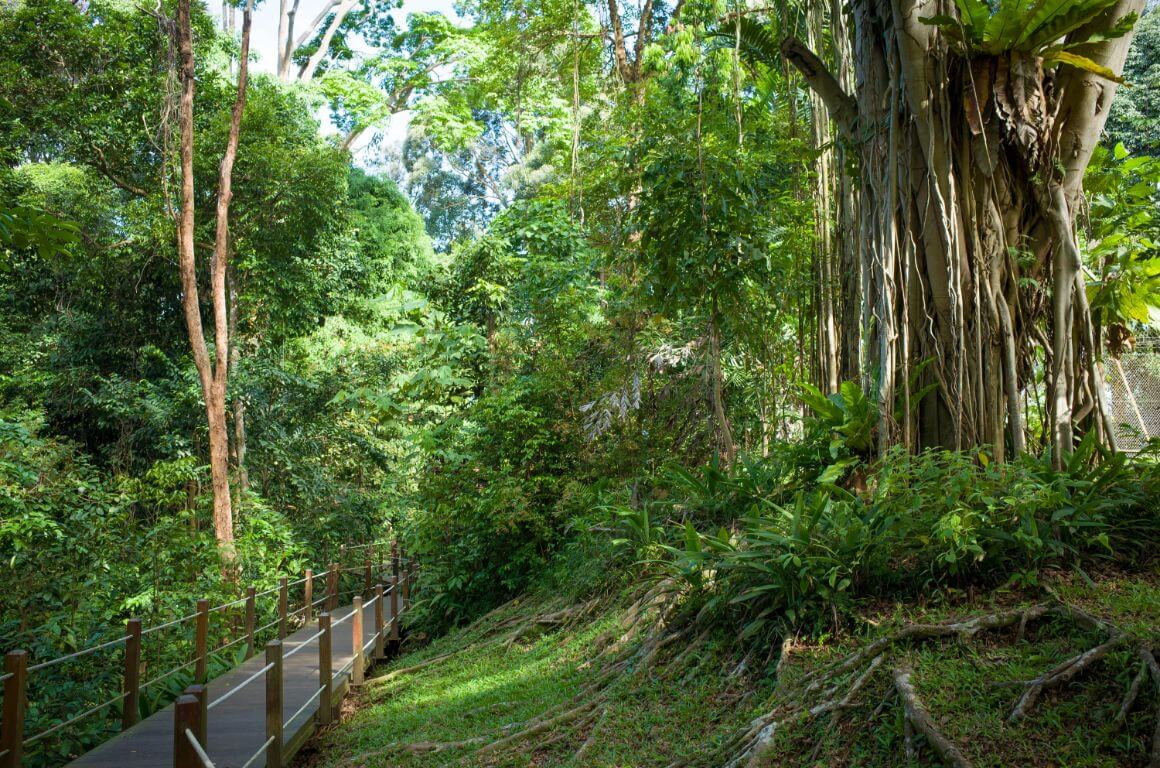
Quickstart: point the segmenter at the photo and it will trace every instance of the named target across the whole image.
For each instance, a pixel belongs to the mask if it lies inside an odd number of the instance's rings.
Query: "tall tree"
[[[183,293],[182,298],[185,321],[204,399],[209,430],[209,443],[214,502],[214,526],[216,538],[225,556],[231,559],[233,552],[233,515],[229,479],[229,448],[226,411],[226,394],[230,364],[227,280],[230,246],[229,213],[232,196],[232,179],[247,91],[248,67],[253,0],[247,0],[243,13],[241,48],[239,56],[237,91],[231,114],[226,147],[220,164],[210,285],[214,320],[214,360],[210,359],[202,320],[197,277],[197,262],[195,250],[194,115],[195,75],[190,0],[179,0],[175,30],[178,56],[180,90],[179,111],[181,203],[177,224],[177,244]]]
[[[1076,427],[1111,439],[1112,430],[1103,399],[1100,343],[1091,321],[1074,229],[1081,202],[1083,175],[1104,124],[1129,45],[1130,30],[1144,0],[1079,0],[1067,4],[1004,0],[994,7],[981,0],[856,0],[852,5],[857,95],[851,94],[806,45],[791,37],[784,41],[783,52],[822,100],[842,134],[860,151],[860,261],[865,280],[863,331],[880,411],[878,445],[967,447],[989,443],[1000,457],[1024,449],[1023,396],[1041,366],[1047,369],[1046,417],[1051,424],[1050,443],[1057,461],[1071,450]]]

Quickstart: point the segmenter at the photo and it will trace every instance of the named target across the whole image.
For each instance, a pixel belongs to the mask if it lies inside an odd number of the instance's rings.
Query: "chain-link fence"
[[[1106,370],[1110,409],[1117,428],[1116,442],[1120,449],[1129,452],[1139,451],[1150,437],[1160,436],[1160,334],[1138,338],[1133,350],[1125,353],[1118,359],[1110,358],[1106,359]]]

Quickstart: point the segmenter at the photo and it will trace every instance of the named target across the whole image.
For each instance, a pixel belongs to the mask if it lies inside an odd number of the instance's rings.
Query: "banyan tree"
[[[851,247],[832,249],[828,268],[840,305],[833,318],[828,370],[860,371],[879,403],[879,448],[903,443],[910,448],[992,446],[999,459],[1024,450],[1028,407],[1043,417],[1045,434],[1057,460],[1070,451],[1079,434],[1091,432],[1110,442],[1114,433],[1104,396],[1100,329],[1092,325],[1075,226],[1083,208],[1083,177],[1106,120],[1142,0],[853,0],[843,8],[837,0],[809,19],[826,19],[826,53],[815,50],[821,35],[783,40],[782,52],[803,77],[837,129],[837,141],[851,157],[845,171],[855,174],[852,215],[836,218],[856,230],[840,234]]]

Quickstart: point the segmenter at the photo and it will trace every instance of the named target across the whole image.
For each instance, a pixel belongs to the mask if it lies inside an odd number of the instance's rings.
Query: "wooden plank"
[[[206,751],[217,766],[241,766],[262,747],[267,738],[266,687],[260,671],[267,662],[260,654],[208,683],[208,701],[212,703],[256,674],[258,679],[208,711]],[[317,698],[290,722],[286,722],[319,690],[320,657],[319,640],[305,641],[318,631],[318,622],[311,622],[284,640],[282,688],[283,764],[287,763],[314,731],[321,696]],[[172,768],[174,757],[174,712],[171,704],[71,763],[75,768]],[[336,673],[354,660],[352,616],[331,633],[331,666]],[[363,607],[363,645],[374,636],[374,606]],[[349,688],[349,672],[334,681],[332,699],[336,704]],[[348,605],[335,612],[336,621],[351,613],[354,607]],[[251,765],[258,767],[267,765],[263,755]]]

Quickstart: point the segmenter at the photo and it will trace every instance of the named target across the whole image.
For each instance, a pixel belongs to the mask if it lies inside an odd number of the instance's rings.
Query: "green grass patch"
[[[613,603],[567,626],[511,643],[512,631],[532,618],[560,608],[560,602],[528,600],[508,606],[469,627],[454,632],[374,673],[380,675],[450,653],[444,660],[362,690],[342,725],[322,735],[307,762],[313,768],[347,766],[364,768],[458,766],[721,766],[727,758],[729,741],[760,714],[777,710],[802,676],[824,668],[866,642],[910,622],[935,623],[1032,604],[1038,596],[1000,590],[952,605],[921,607],[882,604],[865,611],[866,636],[797,640],[779,668],[776,648],[765,654],[725,636],[696,637],[692,630],[668,647],[647,667],[630,667],[605,686],[589,717],[497,749],[480,749],[549,711],[565,711],[593,696],[588,689],[608,662],[592,661],[622,629],[623,603]],[[911,667],[913,685],[937,725],[978,767],[1049,766],[1060,768],[1131,768],[1147,765],[1159,694],[1148,684],[1122,727],[1114,718],[1139,663],[1134,642],[1125,645],[1067,683],[1047,690],[1029,716],[1012,724],[1006,721],[1025,681],[1102,642],[1104,635],[1061,616],[1050,615],[1025,626],[982,632],[970,639],[900,643],[893,648],[848,709],[835,716],[800,718],[778,729],[762,766],[863,766],[867,768],[940,764],[920,736],[914,740],[915,760],[907,761],[902,711],[890,673],[897,666]],[[1062,597],[1139,638],[1153,638],[1160,620],[1159,582],[1153,569],[1137,575],[1112,574],[1097,576],[1094,587],[1083,577],[1053,579],[1052,588]]]

